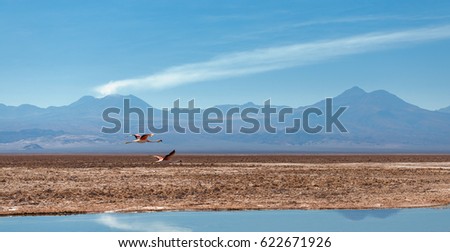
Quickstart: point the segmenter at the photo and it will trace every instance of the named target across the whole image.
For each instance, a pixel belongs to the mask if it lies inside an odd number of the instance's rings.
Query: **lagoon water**
[[[130,231],[173,232],[191,231],[196,232],[244,232],[249,231],[262,232],[266,231],[273,232],[317,232],[328,231],[332,232],[347,231],[380,231],[384,232],[393,231],[439,231],[450,232],[450,208],[418,208],[412,209],[353,210],[280,210],[246,211],[194,212],[161,212],[139,213],[113,213],[55,216],[36,216],[0,217],[0,231],[7,232],[23,231],[58,232],[64,231],[103,232]]]

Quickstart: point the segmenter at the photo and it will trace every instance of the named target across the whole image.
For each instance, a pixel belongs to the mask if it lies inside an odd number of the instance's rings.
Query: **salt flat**
[[[190,210],[234,210],[257,209],[343,209],[398,208],[440,206],[450,204],[450,155],[179,155],[175,158],[181,162],[166,164],[156,164],[150,155],[0,155],[0,215],[32,215],[104,212],[124,212]]]

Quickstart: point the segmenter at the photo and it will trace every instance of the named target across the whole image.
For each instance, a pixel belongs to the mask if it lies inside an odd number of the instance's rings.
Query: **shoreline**
[[[449,205],[443,204],[445,205],[414,206],[410,207],[407,206],[403,207],[381,208],[331,208],[309,209],[284,208],[278,209],[218,209],[214,210],[208,209],[209,210],[193,209],[179,209],[157,210],[130,211],[119,211],[89,212],[58,212],[52,213],[48,212],[44,213],[37,213],[15,214],[6,215],[0,214],[0,218],[19,217],[42,217],[46,216],[53,217],[61,216],[82,215],[89,215],[112,214],[139,214],[152,213],[175,212],[230,212],[253,211],[328,211],[351,210],[360,211],[387,210],[393,210],[416,209],[445,209],[450,208]]]
[[[450,155],[357,155],[281,155],[231,156],[213,155],[209,156],[189,155],[177,155],[184,162],[171,164],[155,164],[148,155],[110,155],[49,155],[12,155],[4,156],[0,155],[0,182],[6,186],[0,192],[0,216],[32,216],[113,213],[180,211],[310,210],[368,209],[413,208],[426,208],[445,207],[450,204]]]

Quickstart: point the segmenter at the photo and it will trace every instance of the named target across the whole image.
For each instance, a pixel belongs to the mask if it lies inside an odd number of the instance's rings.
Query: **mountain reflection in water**
[[[355,221],[359,221],[364,219],[368,217],[372,217],[381,219],[385,219],[390,217],[391,216],[401,211],[398,209],[374,209],[372,210],[338,210],[337,212],[347,219]]]

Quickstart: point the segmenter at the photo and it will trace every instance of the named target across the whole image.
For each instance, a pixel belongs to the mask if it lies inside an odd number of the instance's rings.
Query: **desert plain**
[[[74,214],[82,213],[166,211],[188,210],[209,211],[214,210],[313,209],[365,209],[431,207],[445,206],[450,204],[450,155],[412,154],[406,155],[322,154],[274,155],[175,155],[172,163],[155,163],[155,158],[148,154],[136,155],[0,155],[0,216],[23,215]]]

